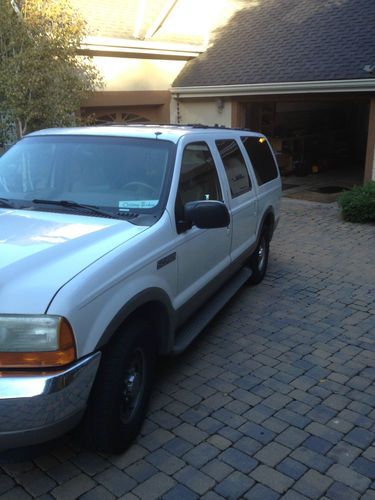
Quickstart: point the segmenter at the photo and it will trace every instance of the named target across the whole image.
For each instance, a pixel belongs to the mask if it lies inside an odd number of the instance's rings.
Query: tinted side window
[[[241,152],[235,140],[218,140],[216,142],[226,173],[230,187],[232,197],[234,198],[243,194],[251,190],[251,183],[245,162]]]
[[[277,177],[278,174],[276,165],[272,154],[267,142],[264,138],[254,137],[241,137],[242,141],[251,160],[257,179],[259,185],[266,183]]]
[[[183,155],[179,185],[178,195],[183,206],[187,202],[201,200],[221,200],[222,198],[220,186],[215,164],[208,146],[203,142],[196,142],[186,146]]]

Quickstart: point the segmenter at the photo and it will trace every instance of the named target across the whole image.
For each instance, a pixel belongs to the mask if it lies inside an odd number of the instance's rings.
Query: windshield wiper
[[[41,204],[61,206],[61,207],[87,211],[92,214],[95,214],[99,216],[109,218],[113,218],[118,219],[117,215],[101,210],[97,206],[83,204],[72,201],[66,200],[57,200],[33,199],[32,202],[34,204]]]
[[[0,207],[5,208],[14,208],[14,205],[8,199],[4,198],[0,198]]]

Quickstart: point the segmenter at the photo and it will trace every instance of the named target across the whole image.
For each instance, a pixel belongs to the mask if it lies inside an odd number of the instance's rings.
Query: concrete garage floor
[[[344,189],[349,189],[354,185],[363,185],[363,174],[359,168],[355,170],[343,170],[341,173],[336,170],[329,170],[318,173],[300,177],[295,175],[289,176],[283,178],[283,196],[288,198],[319,202],[322,203],[330,203],[335,202]]]
[[[272,243],[269,273],[264,282],[256,287],[243,288],[187,352],[178,358],[165,361],[160,368],[156,389],[146,424],[137,442],[123,455],[109,456],[83,451],[72,437],[65,437],[30,459],[21,452],[12,456],[13,463],[6,464],[6,456],[0,457],[0,495],[2,499],[50,498],[65,499],[157,498],[174,499],[294,499],[315,498],[371,500],[375,498],[375,332],[375,227],[342,222],[335,205],[284,199],[280,224]]]

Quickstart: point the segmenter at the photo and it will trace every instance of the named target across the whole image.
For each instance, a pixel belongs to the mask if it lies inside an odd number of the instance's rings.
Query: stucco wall
[[[186,63],[186,61],[180,61],[149,59],[126,58],[114,57],[98,57],[94,57],[94,62],[104,77],[106,91],[121,91],[166,90],[170,88],[173,81]]]
[[[180,101],[178,102],[176,98],[172,96],[171,101],[171,123],[198,123],[206,125],[222,125],[231,127],[232,107],[231,102],[217,99],[204,101]]]

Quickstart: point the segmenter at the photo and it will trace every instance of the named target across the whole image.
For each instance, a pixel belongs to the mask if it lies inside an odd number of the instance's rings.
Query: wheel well
[[[274,226],[274,216],[272,212],[268,212],[263,222],[262,227],[262,231],[260,232],[263,232],[263,230],[266,230],[268,234],[269,238],[270,241],[271,239],[273,234]]]
[[[121,331],[122,327],[126,325],[129,322],[137,319],[138,318],[148,322],[152,328],[152,332],[156,335],[157,347],[159,353],[167,352],[169,343],[171,326],[168,311],[165,305],[157,301],[151,301],[139,306],[124,319],[118,328],[116,334]]]

